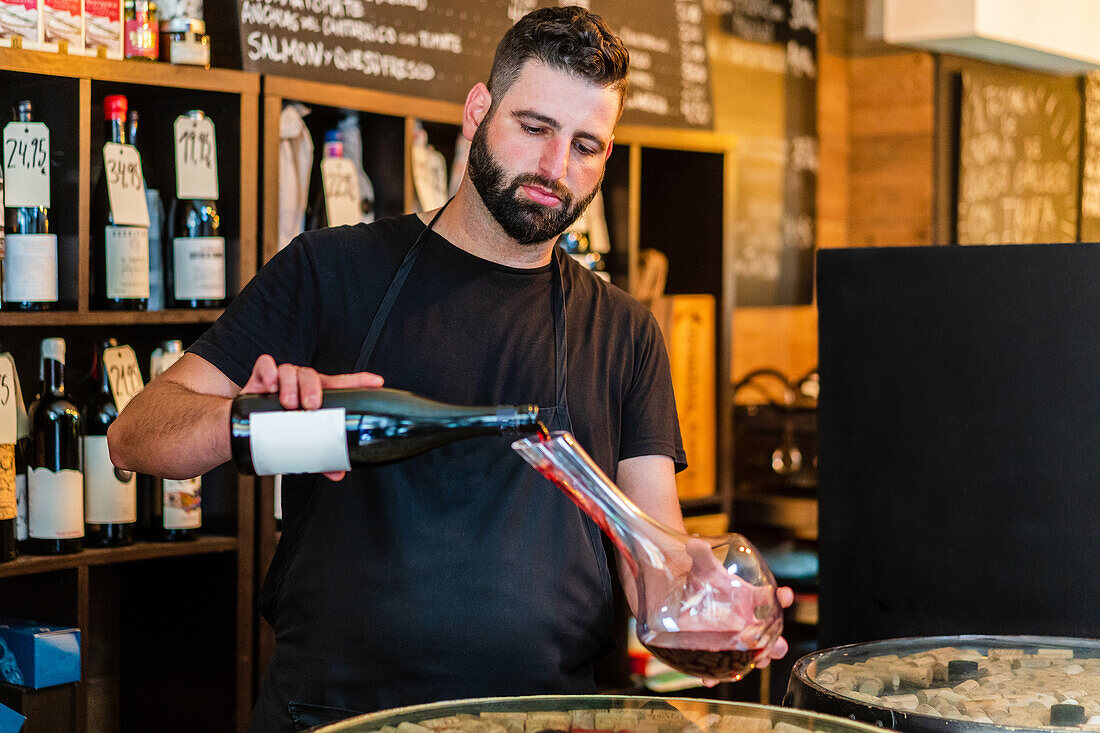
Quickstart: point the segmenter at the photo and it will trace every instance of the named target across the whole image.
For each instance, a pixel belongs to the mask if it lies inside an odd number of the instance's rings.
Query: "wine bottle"
[[[50,234],[48,210],[45,206],[5,207],[5,260],[3,290],[3,308],[24,311],[41,311],[55,308],[58,300],[57,247],[57,236]],[[16,122],[33,122],[33,109],[31,101],[23,100],[16,105],[13,116]]]
[[[329,220],[324,186],[320,174],[317,179],[318,183],[318,189],[310,207],[309,224],[307,229],[311,230],[329,227]],[[342,158],[344,153],[341,133],[337,130],[326,130],[323,136],[322,158]]]
[[[151,541],[177,541],[194,539],[200,531],[202,518],[201,507],[201,477],[179,480],[142,475],[141,500],[141,513],[144,536]],[[182,341],[172,340],[164,342],[154,351],[151,359],[150,380],[155,379],[183,356]]]
[[[0,443],[0,563],[11,561],[18,557],[16,526],[18,510],[18,497],[16,455],[19,449],[18,428],[18,406],[7,407],[16,410],[16,432],[10,436],[12,443]],[[6,406],[16,399],[17,392],[12,384],[0,385],[3,390],[3,402]],[[0,358],[8,359],[4,349],[0,346]]]
[[[115,467],[111,461],[107,444],[107,429],[119,415],[102,355],[105,350],[118,345],[113,337],[102,342],[96,356],[96,362],[93,372],[97,378],[97,391],[87,403],[84,414],[85,434],[83,441],[85,476],[85,546],[106,547],[124,546],[133,543],[136,518],[136,476],[131,472]]]
[[[145,192],[150,221],[148,238],[149,246],[149,297],[146,310],[157,311],[165,309],[164,282],[164,269],[161,262],[162,240],[164,233],[164,208],[160,192],[157,187],[158,180],[154,166],[155,160],[153,156],[142,155],[142,166],[146,188]],[[142,149],[139,141],[140,117],[138,110],[129,109],[127,113],[127,141],[141,153]]]
[[[65,341],[60,338],[46,338],[41,343],[41,394],[28,410],[31,443],[28,461],[28,537],[24,549],[30,554],[56,555],[81,551],[84,531],[84,486],[80,452],[81,418],[75,406],[67,399],[64,385]]]
[[[233,459],[239,471],[248,474],[308,473],[347,470],[351,467],[396,461],[466,438],[504,434],[528,434],[546,431],[537,421],[538,409],[535,405],[467,407],[436,402],[405,391],[390,389],[338,389],[324,391],[322,410],[283,411],[275,394],[250,394],[236,396],[231,407],[230,434]]]
[[[178,198],[173,202],[171,217],[171,238],[163,255],[167,304],[168,308],[218,308],[225,303],[225,240],[220,235],[220,220],[215,199]],[[192,110],[186,114],[193,120],[201,120],[206,116],[201,110]]]
[[[91,233],[93,240],[93,269],[92,292],[95,308],[111,310],[147,310],[149,294],[149,227],[116,224],[108,193],[108,164],[104,161],[103,171],[97,184],[93,204]],[[127,98],[121,95],[109,95],[104,99],[105,142],[127,144]],[[128,182],[132,183],[133,172],[127,171]]]

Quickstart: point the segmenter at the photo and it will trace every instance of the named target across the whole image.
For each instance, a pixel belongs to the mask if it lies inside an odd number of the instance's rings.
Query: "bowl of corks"
[[[847,718],[910,733],[941,733],[1072,730],[1100,731],[1100,640],[1057,637],[1023,636],[943,636],[884,640],[825,649],[800,658],[791,673],[785,705]]]

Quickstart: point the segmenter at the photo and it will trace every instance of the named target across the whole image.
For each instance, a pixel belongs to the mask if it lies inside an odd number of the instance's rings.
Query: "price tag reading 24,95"
[[[177,118],[174,124],[175,154],[177,177],[177,197],[181,199],[193,199],[216,200],[219,195],[215,130],[213,121],[207,117],[195,117],[183,115]]]
[[[107,372],[109,382],[115,401],[117,409],[121,412],[129,402],[144,386],[134,349],[127,345],[105,348],[103,355],[103,364]]]
[[[108,142],[103,146],[103,159],[107,182],[109,201],[114,224],[148,227],[150,223],[140,156],[136,148],[130,145]]]
[[[5,203],[6,207],[50,207],[50,144],[49,129],[44,123],[30,122],[10,122],[3,129],[3,164],[6,183]]]

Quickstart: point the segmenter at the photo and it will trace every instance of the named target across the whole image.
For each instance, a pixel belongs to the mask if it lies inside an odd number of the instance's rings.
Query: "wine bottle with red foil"
[[[42,311],[56,309],[58,298],[58,256],[56,235],[50,234],[48,206],[10,206],[5,208],[5,244],[3,290],[3,309],[21,311]],[[13,116],[16,122],[33,122],[32,102],[24,100],[16,105]],[[48,166],[49,150],[38,150],[31,154],[43,157]]]
[[[226,296],[225,241],[220,232],[220,220],[216,199],[177,198],[172,204],[170,237],[165,240],[164,262],[167,308],[217,308],[223,306]],[[204,119],[206,114],[199,110],[191,110],[186,115],[196,121]]]
[[[64,378],[65,354],[65,340],[60,338],[46,338],[41,343],[41,394],[28,409],[30,433],[30,453],[28,457],[28,538],[23,547],[28,554],[53,555],[80,552],[84,530],[84,481],[80,452],[81,418],[79,411],[67,397]]]
[[[118,345],[114,337],[102,341],[96,355],[96,362],[93,371],[97,388],[84,409],[85,434],[83,441],[85,480],[85,547],[115,547],[133,543],[136,520],[136,475],[132,472],[117,468],[111,461],[107,445],[107,430],[117,417],[118,412],[103,359],[104,350]]]
[[[201,530],[202,519],[201,502],[202,478],[170,479],[142,474],[141,479],[140,496],[140,513],[145,538],[152,541],[161,542],[185,541],[195,539]],[[154,350],[151,361],[150,380],[155,379],[183,356],[182,341],[172,340],[163,343]]]
[[[92,221],[91,230],[93,257],[92,268],[92,299],[95,308],[109,310],[147,310],[150,291],[149,270],[149,226],[118,223],[111,205],[108,181],[109,175],[123,187],[144,187],[138,168],[129,165],[123,170],[114,158],[110,161],[105,159],[101,176],[96,186],[92,204]],[[122,95],[109,95],[104,99],[105,143],[128,144],[127,127],[128,100]]]
[[[234,463],[241,473],[260,475],[340,471],[359,466],[398,461],[459,440],[481,436],[534,434],[544,429],[538,421],[538,408],[534,405],[465,407],[433,401],[403,390],[381,389],[326,389],[321,409],[284,411],[275,394],[250,394],[236,396],[231,407],[230,436]]]

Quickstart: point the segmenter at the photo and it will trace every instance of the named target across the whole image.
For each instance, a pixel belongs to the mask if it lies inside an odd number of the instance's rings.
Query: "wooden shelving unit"
[[[204,535],[193,541],[169,543],[138,542],[125,548],[93,549],[62,557],[21,557],[0,567],[0,614],[76,626],[82,630],[82,681],[79,687],[78,730],[244,730],[251,710],[253,662],[254,482],[222,467],[203,476]],[[58,235],[61,310],[41,313],[0,312],[0,339],[16,357],[28,403],[36,392],[37,344],[42,337],[61,335],[69,341],[68,382],[71,389],[90,365],[92,344],[110,334],[134,346],[145,370],[150,349],[160,340],[183,337],[188,343],[221,314],[221,309],[118,312],[94,310],[90,301],[90,213],[93,181],[99,176],[103,96],[124,93],[141,115],[139,145],[150,184],[164,192],[165,205],[172,195],[171,120],[190,109],[204,109],[216,124],[221,194],[219,201],[227,247],[227,293],[235,295],[257,270],[259,76],[228,70],[208,70],[134,61],[114,61],[0,48],[0,111],[25,98],[35,102],[36,118],[50,125],[52,147],[51,229]]]

